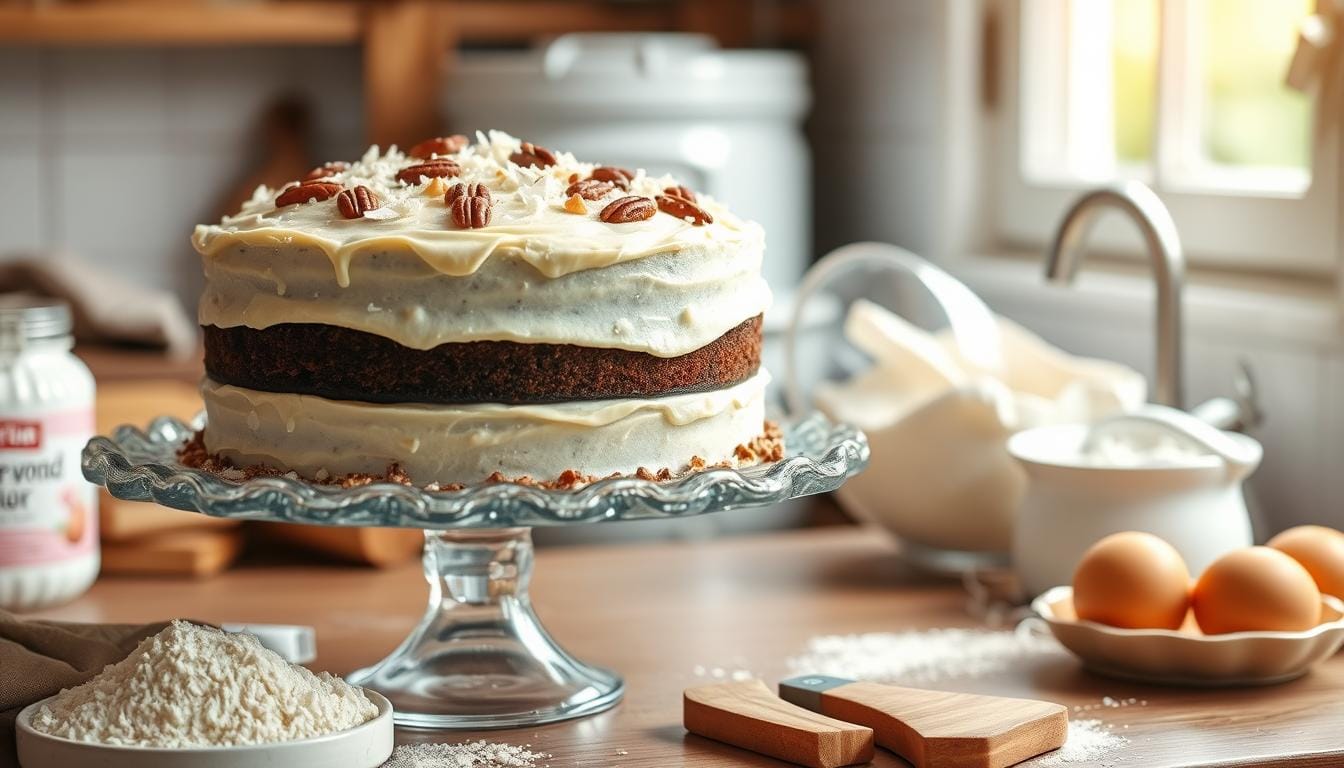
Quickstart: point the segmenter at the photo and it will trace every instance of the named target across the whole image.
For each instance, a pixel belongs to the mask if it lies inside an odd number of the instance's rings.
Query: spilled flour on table
[[[787,660],[788,669],[794,674],[817,674],[858,680],[928,684],[954,678],[973,678],[996,673],[1035,659],[1065,654],[1055,639],[1019,632],[954,629],[934,629],[917,631],[818,636],[809,640],[803,653]]]
[[[532,751],[529,744],[521,746],[480,741],[452,744],[415,743],[399,745],[382,768],[544,768],[543,761],[550,758],[550,754]]]
[[[1021,764],[1026,768],[1047,768],[1081,762],[1102,760],[1128,744],[1128,740],[1113,733],[1108,725],[1097,719],[1070,720],[1066,742],[1060,749]]]
[[[726,667],[720,666],[714,666],[696,665],[692,670],[692,675],[697,678],[707,678],[719,681],[741,681],[753,679],[761,676],[740,665]]]

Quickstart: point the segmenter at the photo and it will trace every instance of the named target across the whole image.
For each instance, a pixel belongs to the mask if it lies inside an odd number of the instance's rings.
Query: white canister
[[[1024,592],[1033,596],[1055,586],[1070,584],[1079,559],[1092,544],[1110,534],[1125,531],[1143,531],[1162,537],[1179,551],[1194,577],[1224,553],[1253,544],[1253,532],[1242,489],[1243,480],[1258,466],[1262,451],[1258,442],[1246,435],[1220,432],[1183,414],[1178,416],[1159,406],[1146,406],[1144,410],[1107,421],[1117,429],[1147,430],[1142,441],[1106,455],[1088,448],[1089,436],[1095,437],[1097,427],[1070,425],[1043,427],[1019,433],[1008,440],[1008,451],[1026,471],[1029,485],[1021,504],[1013,538],[1013,563]],[[1231,449],[1221,454],[1195,437],[1216,433],[1216,443]],[[1185,449],[1174,448],[1169,437],[1186,441]]]
[[[793,51],[720,50],[711,38],[687,34],[597,34],[567,34],[529,51],[462,51],[448,66],[443,106],[449,127],[461,133],[494,128],[589,161],[675,175],[690,187],[726,203],[738,216],[760,222],[768,238],[763,274],[779,298],[793,288],[812,259],[810,153],[800,125],[811,99],[805,60]]]
[[[81,450],[94,432],[94,379],[87,367],[72,354],[71,315],[65,304],[48,300],[13,296],[0,299],[0,609],[28,610],[72,599],[90,587],[99,569],[96,489],[81,476]]]

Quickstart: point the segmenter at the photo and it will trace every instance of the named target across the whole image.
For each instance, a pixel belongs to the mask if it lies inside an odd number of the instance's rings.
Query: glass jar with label
[[[10,295],[0,297],[0,609],[29,610],[71,599],[89,588],[99,570],[96,488],[84,480],[80,467],[81,450],[94,431],[94,379],[86,366],[72,354],[71,313],[67,304],[47,299]]]

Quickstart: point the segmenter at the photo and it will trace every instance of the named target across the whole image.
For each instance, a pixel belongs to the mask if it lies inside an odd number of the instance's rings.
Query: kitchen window
[[[1206,265],[1286,272],[1320,273],[1334,269],[1339,257],[1340,164],[1338,123],[1321,119],[1314,96],[1288,88],[1284,80],[1297,44],[1299,24],[1316,10],[1314,0],[1015,0],[1005,3],[1001,81],[1005,99],[999,146],[997,232],[1008,243],[1038,248],[1048,242],[1067,205],[1081,190],[1119,179],[1137,178],[1153,186],[1170,208],[1191,261]],[[1094,238],[1098,248],[1120,252],[1135,250],[1136,238],[1121,222],[1103,222]]]

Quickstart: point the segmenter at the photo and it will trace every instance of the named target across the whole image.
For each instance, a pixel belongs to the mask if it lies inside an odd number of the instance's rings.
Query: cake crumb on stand
[[[467,489],[467,484],[431,482],[420,486],[399,464],[390,464],[382,474],[352,473],[336,475],[322,469],[312,478],[260,464],[238,466],[228,459],[210,452],[204,447],[203,430],[195,433],[178,452],[178,460],[185,466],[206,471],[233,482],[241,482],[259,477],[286,477],[316,484],[351,488],[386,482],[418,487],[428,492],[452,492]],[[740,444],[734,450],[734,459],[709,465],[703,457],[693,456],[684,468],[677,472],[665,467],[655,471],[640,466],[631,477],[656,482],[668,482],[705,469],[724,468],[742,468],[779,461],[784,457],[785,447],[782,431],[777,423],[767,420],[762,434],[747,444]],[[574,490],[605,479],[627,476],[617,472],[603,477],[568,469],[555,478],[547,480],[537,480],[528,476],[508,477],[497,471],[482,480],[482,484],[511,483],[547,490]]]

